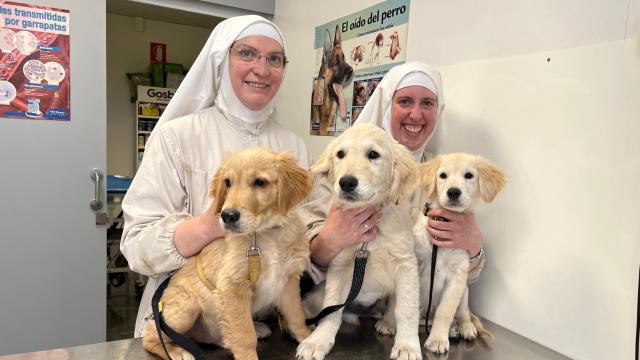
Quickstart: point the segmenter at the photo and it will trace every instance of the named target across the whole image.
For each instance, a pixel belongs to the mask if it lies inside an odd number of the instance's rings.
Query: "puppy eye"
[[[440,173],[439,177],[442,179],[446,179],[447,178],[447,174],[443,172],[444,173]]]
[[[260,178],[256,178],[255,182],[254,180],[254,185],[257,187],[262,187],[266,186],[267,182],[266,180]]]
[[[475,176],[470,172],[466,172],[464,176],[466,180],[467,179],[471,179]]]
[[[225,179],[224,181],[225,185],[227,188],[231,187],[231,181],[229,179]]]
[[[339,150],[336,154],[336,156],[340,159],[344,158],[345,154],[342,150]]]
[[[371,160],[376,159],[380,157],[380,154],[378,152],[374,151],[370,151],[368,154],[368,158]]]

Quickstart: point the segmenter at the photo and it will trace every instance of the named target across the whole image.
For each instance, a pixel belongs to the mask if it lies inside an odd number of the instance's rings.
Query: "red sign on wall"
[[[166,44],[157,43],[151,42],[150,45],[150,62],[153,63],[162,63],[162,64],[166,63]]]

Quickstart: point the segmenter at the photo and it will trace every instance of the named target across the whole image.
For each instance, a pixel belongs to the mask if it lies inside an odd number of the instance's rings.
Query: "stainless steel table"
[[[452,345],[449,353],[442,355],[435,355],[423,352],[424,359],[435,360],[484,360],[488,359],[523,360],[563,360],[568,358],[484,319],[485,327],[494,334],[496,339],[491,345],[485,346],[479,341],[458,343]],[[335,345],[326,360],[353,360],[388,359],[393,343],[393,338],[379,335],[375,332],[373,319],[362,318],[359,326],[343,324],[337,337]],[[90,345],[15,355],[0,356],[0,360],[61,360],[140,359],[159,359],[142,349],[142,341],[138,338]],[[295,359],[296,343],[281,334],[277,329],[273,329],[273,334],[267,339],[258,342],[258,351],[260,359],[274,360],[287,359]],[[212,346],[204,346],[208,359],[233,360],[231,354],[226,350]],[[426,338],[423,327],[421,327],[421,346]]]

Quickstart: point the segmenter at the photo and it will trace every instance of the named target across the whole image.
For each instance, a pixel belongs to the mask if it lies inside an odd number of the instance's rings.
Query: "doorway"
[[[136,102],[138,85],[141,77],[152,80],[150,73],[155,72],[155,82],[139,84],[166,87],[168,69],[173,74],[184,73],[192,65],[214,26],[224,19],[218,17],[177,10],[126,0],[107,0],[107,44],[107,173],[117,186],[108,186],[109,224],[107,234],[107,306],[106,310],[107,328],[107,341],[132,338],[139,303],[146,278],[128,270],[127,260],[119,253],[119,244],[122,233],[122,227],[120,203],[127,186],[127,181],[134,177],[138,164],[138,157],[141,147],[138,138],[147,136],[151,129],[146,129],[161,114],[140,113]],[[166,64],[152,64],[150,47],[152,43],[164,45],[162,56],[155,60],[164,59]],[[180,76],[170,76],[173,82],[170,86],[175,87]],[[130,74],[140,74],[137,79]]]

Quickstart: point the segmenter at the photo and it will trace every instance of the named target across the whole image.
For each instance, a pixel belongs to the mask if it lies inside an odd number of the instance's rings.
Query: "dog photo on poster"
[[[388,0],[347,16],[342,17],[315,28],[314,50],[315,54],[315,64],[312,85],[310,128],[310,135],[329,136],[338,136],[354,122],[381,79],[392,67],[405,62],[410,0]]]
[[[44,120],[70,120],[70,15],[68,10],[0,0],[0,73],[0,117],[6,118]]]

